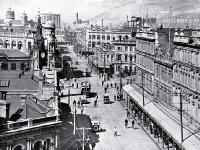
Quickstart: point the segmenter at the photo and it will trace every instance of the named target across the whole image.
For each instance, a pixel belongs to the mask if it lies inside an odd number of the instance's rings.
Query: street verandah
[[[148,132],[154,137],[163,148],[169,149],[182,150],[182,149],[189,150],[195,150],[200,149],[200,142],[198,137],[194,136],[194,135],[182,142],[181,141],[181,128],[178,122],[174,120],[169,116],[169,115],[156,106],[156,103],[145,97],[144,100],[144,105],[143,102],[143,98],[141,94],[137,91],[130,85],[125,85],[123,88],[123,99],[121,102],[126,108],[127,106],[127,110],[131,112],[133,116],[143,127]],[[189,130],[185,128],[183,130],[183,135],[187,136],[191,134],[191,131],[187,131]]]

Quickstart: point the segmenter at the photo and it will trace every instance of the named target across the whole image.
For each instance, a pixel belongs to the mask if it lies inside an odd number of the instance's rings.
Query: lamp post
[[[103,51],[104,53],[104,82],[105,80],[105,76],[106,72],[105,67],[105,51]]]
[[[120,60],[120,102],[122,99],[122,60]]]
[[[142,76],[141,74],[142,80],[142,92],[143,104],[143,108],[145,106],[144,93],[144,74],[142,70]]]

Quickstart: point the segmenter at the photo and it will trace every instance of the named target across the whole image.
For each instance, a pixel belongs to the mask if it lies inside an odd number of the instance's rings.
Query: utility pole
[[[76,106],[74,109],[74,136],[76,132]]]
[[[183,111],[182,108],[182,94],[180,90],[180,116],[181,130],[181,144],[183,141],[183,124],[182,111]]]
[[[83,128],[83,141],[82,146],[82,150],[84,150],[85,140],[85,128]]]
[[[142,69],[142,91],[143,103],[143,108],[145,106],[144,93],[144,74]]]
[[[85,140],[88,141],[90,140],[89,136],[88,136],[88,138],[85,139],[85,130],[90,130],[91,128],[85,128],[84,126],[83,128],[76,128],[82,131],[83,135],[82,135],[82,139],[78,139],[78,141],[81,141],[82,142],[82,150],[85,150]],[[89,134],[88,134],[89,135]]]
[[[88,48],[88,65],[89,63],[89,46]]]
[[[104,82],[105,80],[105,73],[106,75],[105,66],[105,50],[104,53]]]
[[[122,100],[122,61],[121,59],[120,66],[120,100]]]

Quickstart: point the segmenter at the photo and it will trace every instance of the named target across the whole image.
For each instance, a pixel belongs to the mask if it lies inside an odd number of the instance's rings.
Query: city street
[[[138,150],[155,150],[159,148],[156,145],[149,137],[141,128],[136,122],[135,126],[132,129],[132,117],[129,121],[127,129],[124,124],[126,117],[126,109],[122,106],[120,102],[114,100],[114,96],[117,92],[116,88],[112,87],[108,88],[108,93],[110,94],[110,98],[112,102],[111,104],[103,104],[104,85],[112,83],[114,84],[116,81],[119,86],[119,79],[112,79],[108,81],[102,86],[102,78],[95,74],[93,72],[91,77],[79,78],[76,83],[82,83],[80,82],[88,81],[91,85],[91,93],[97,93],[98,97],[97,103],[97,107],[94,106],[94,101],[96,98],[96,96],[86,99],[91,103],[82,105],[84,106],[83,117],[81,114],[81,108],[77,108],[77,117],[76,121],[77,129],[77,133],[79,134],[79,138],[81,137],[82,133],[79,128],[84,127],[88,128],[89,126],[90,119],[93,120],[100,121],[100,127],[102,131],[95,133],[87,132],[90,137],[90,143],[95,142],[95,150],[133,150],[131,149]],[[82,71],[86,70],[87,64],[87,60],[84,58],[76,58],[76,56],[71,50],[69,54],[72,58],[73,62],[74,61],[78,60],[81,65],[77,65],[78,69],[82,70]],[[70,87],[70,93],[76,96],[70,96],[70,102],[71,108],[74,108],[72,104],[74,100],[78,101],[78,100],[81,95],[77,95],[80,93],[80,88],[74,88]],[[64,95],[68,95],[68,87],[70,86],[65,85],[66,88],[63,91]],[[68,103],[68,97],[64,97],[62,100],[63,103]],[[117,130],[117,136],[114,136],[115,126]],[[81,146],[73,146],[77,148]],[[60,140],[65,142],[65,139]],[[73,80],[71,83],[75,83]]]

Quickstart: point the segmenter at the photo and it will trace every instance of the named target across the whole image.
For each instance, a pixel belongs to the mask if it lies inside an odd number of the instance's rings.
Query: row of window
[[[128,47],[129,49],[129,51],[133,51],[133,47],[131,46],[127,47],[129,46],[118,46],[116,50],[116,47],[115,50],[121,51],[125,50],[123,51],[128,51]]]
[[[189,73],[178,70],[175,70],[174,73],[174,80],[179,82],[184,85],[193,89],[195,89],[199,91],[200,91],[200,78],[199,74],[196,74],[196,75],[192,73],[192,74],[188,72]]]
[[[170,84],[171,84],[172,80],[172,69],[168,68],[164,66],[162,66],[158,64],[156,64],[155,67],[155,77],[161,80]]]
[[[8,70],[8,63],[2,63],[1,66],[1,70]],[[10,67],[11,70],[16,70],[17,68],[17,67],[16,63],[11,63],[10,65],[11,69]],[[19,69],[24,70],[26,66],[26,64],[25,63],[21,63],[21,68]]]
[[[154,55],[154,51],[155,47],[154,43],[146,41],[144,41],[136,40],[136,48],[139,52],[140,51],[148,53],[152,55]]]
[[[144,67],[152,71],[153,73],[154,71],[154,66],[153,68],[154,63],[155,62],[151,59],[147,57],[145,57],[141,55],[137,54],[136,57],[136,63],[143,66]]]
[[[191,49],[191,51],[180,49],[175,49],[174,54],[175,60],[181,61],[186,63],[190,63],[189,62],[197,66],[200,66],[200,62],[197,60],[200,60],[200,54],[197,53],[192,51]]]
[[[97,35],[92,35],[92,37],[89,33],[89,39],[93,38],[91,39],[95,40],[96,38],[98,40],[103,39],[101,40],[106,40],[106,36],[108,41],[109,40],[112,38],[108,35],[107,36],[103,35],[101,36],[99,35],[95,36]],[[115,40],[115,37],[113,37],[113,40]]]

